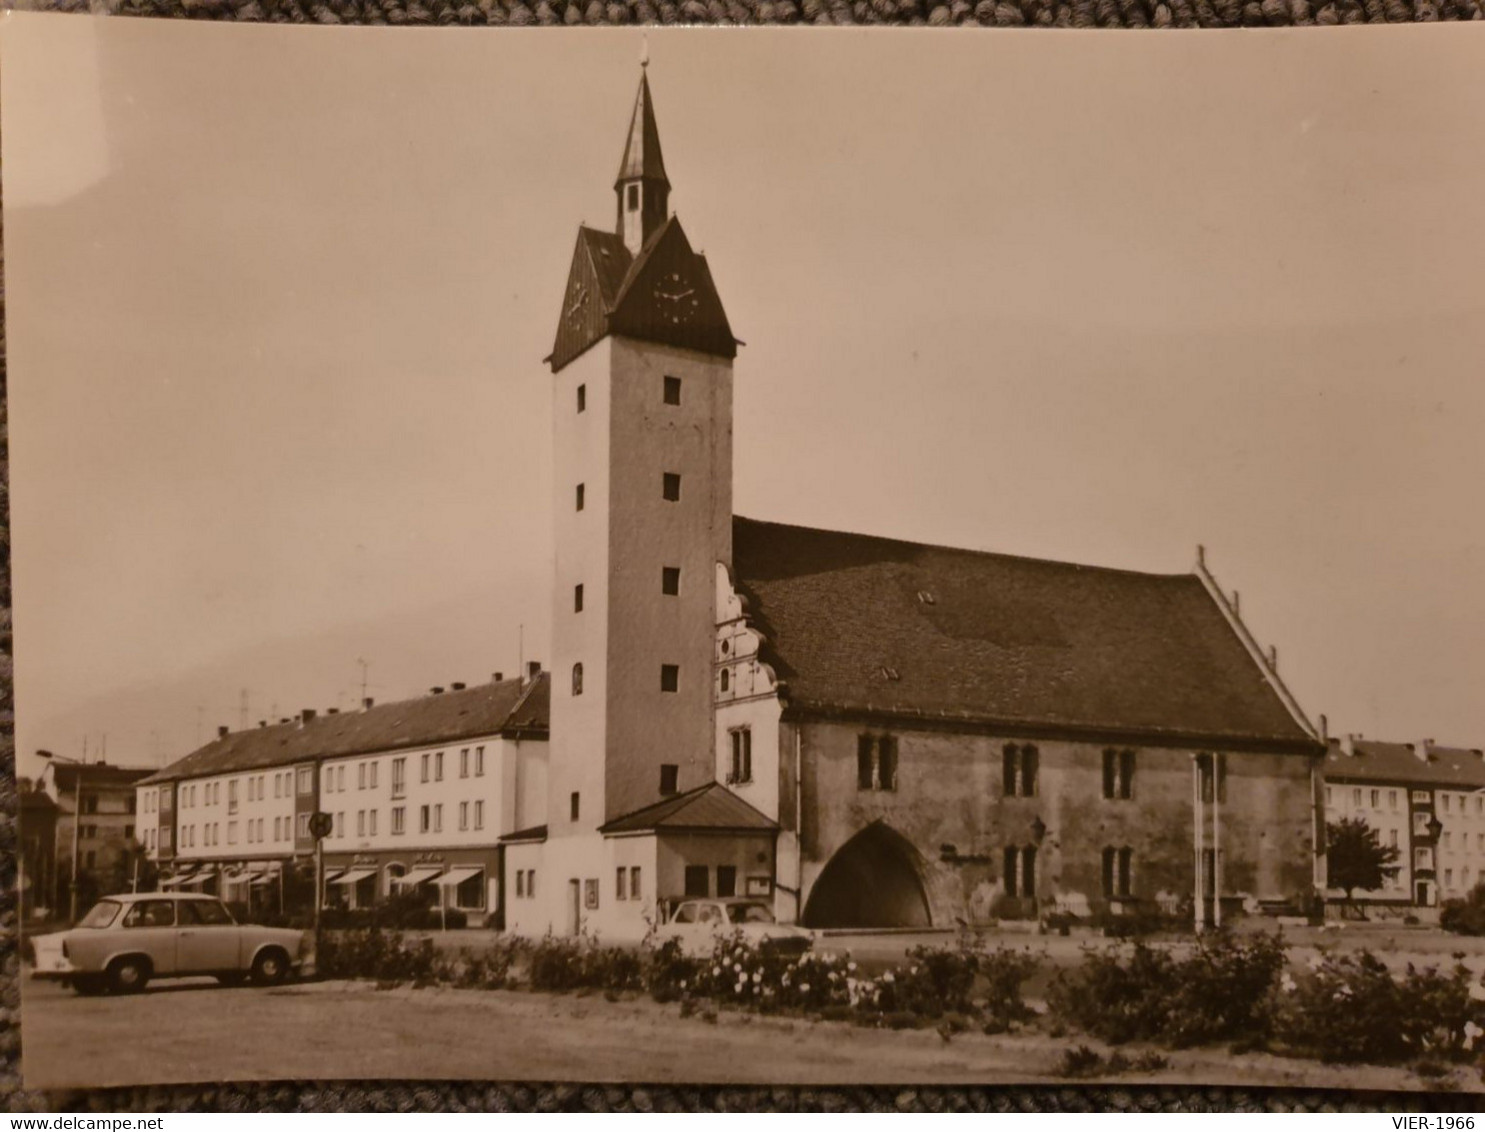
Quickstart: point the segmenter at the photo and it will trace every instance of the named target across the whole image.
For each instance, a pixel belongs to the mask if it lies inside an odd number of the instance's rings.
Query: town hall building
[[[579,229],[550,357],[554,447],[553,651],[544,820],[502,837],[505,926],[521,933],[592,931],[607,938],[636,938],[685,896],[753,896],[770,902],[779,918],[818,927],[934,927],[1157,907],[1204,921],[1307,901],[1323,879],[1323,743],[1201,558],[1192,572],[1163,576],[754,521],[732,512],[733,377],[739,347],[708,266],[669,207],[670,187],[647,76],[642,76],[616,181],[616,230]]]

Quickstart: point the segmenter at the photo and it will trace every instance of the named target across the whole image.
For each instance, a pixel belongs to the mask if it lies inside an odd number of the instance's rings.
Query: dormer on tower
[[[646,72],[642,72],[641,81],[638,91],[615,189],[617,200],[616,232],[632,257],[668,219],[668,200],[670,185],[665,171]]]

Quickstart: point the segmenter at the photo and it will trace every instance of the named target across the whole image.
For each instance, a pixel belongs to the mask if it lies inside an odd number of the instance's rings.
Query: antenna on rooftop
[[[245,730],[248,728],[249,713],[249,690],[245,688],[240,689],[239,706],[239,730]]]
[[[642,37],[642,44],[640,58],[640,64],[643,69],[647,69],[649,62],[648,37],[646,32]]]
[[[361,679],[360,683],[361,697],[361,702],[364,704],[367,695],[369,662],[362,658],[358,658],[356,662],[360,667],[361,671]]]

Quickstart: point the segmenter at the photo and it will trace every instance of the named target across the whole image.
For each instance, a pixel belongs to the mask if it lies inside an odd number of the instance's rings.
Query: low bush
[[[580,989],[608,989],[616,991],[640,989],[644,986],[644,971],[640,955],[631,948],[602,945],[590,936],[558,937],[549,934],[532,946],[529,955],[528,977],[532,989],[540,991],[564,991]]]
[[[1417,969],[1410,964],[1402,975],[1394,975],[1381,960],[1367,950],[1352,954],[1318,956],[1297,981],[1286,975],[1275,1016],[1274,1036],[1295,1053],[1333,1063],[1397,1064],[1418,1059],[1462,1060],[1471,1055],[1474,1038],[1485,1032],[1485,1002],[1474,996],[1479,985],[1462,964],[1446,973],[1434,968]]]
[[[436,973],[439,980],[457,986],[480,989],[507,989],[517,984],[516,972],[518,964],[530,949],[525,941],[517,937],[500,936],[483,949],[464,949],[441,960]]]
[[[1106,1058],[1095,1050],[1085,1045],[1066,1049],[1053,1071],[1055,1075],[1066,1078],[1084,1078],[1098,1076],[1112,1076],[1129,1072],[1149,1073],[1158,1071],[1169,1067],[1169,1059],[1150,1050],[1130,1058],[1117,1050]]]
[[[1466,897],[1448,900],[1443,903],[1440,913],[1440,927],[1453,933],[1472,936],[1485,935],[1485,885],[1477,885]]]
[[[437,956],[430,940],[423,939],[410,944],[399,934],[373,927],[323,935],[316,959],[317,970],[325,977],[367,979],[394,982],[423,982],[431,980],[439,973]]]
[[[1179,1047],[1266,1033],[1271,993],[1284,962],[1284,948],[1277,934],[1240,940],[1224,934],[1199,940],[1189,955],[1179,959],[1167,951],[1136,943],[1126,958],[1118,952],[1089,951],[1078,969],[1058,974],[1048,995],[1055,1015],[1101,1039],[1117,1044],[1138,1039],[1159,1040]]]
[[[648,949],[644,970],[644,988],[655,1001],[663,1003],[688,998],[697,992],[698,976],[701,969],[701,960],[686,955],[677,939],[668,939],[659,946]]]

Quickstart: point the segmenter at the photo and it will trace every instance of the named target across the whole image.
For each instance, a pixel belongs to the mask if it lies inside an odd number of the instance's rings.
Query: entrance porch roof
[[[779,827],[764,814],[718,782],[712,782],[686,792],[671,796],[600,826],[600,833],[611,835],[648,832],[729,832],[776,833]]]

